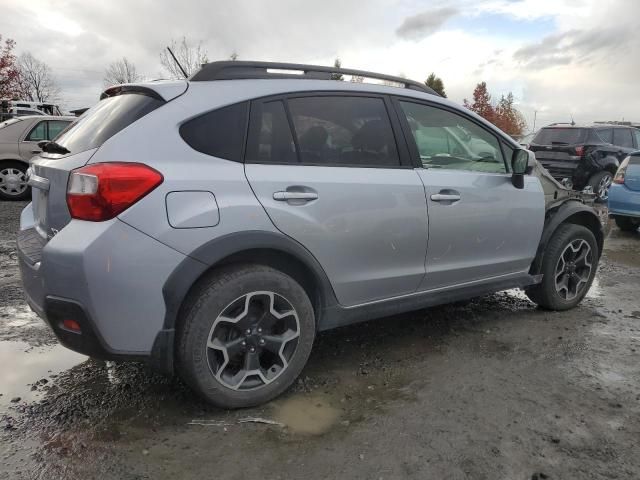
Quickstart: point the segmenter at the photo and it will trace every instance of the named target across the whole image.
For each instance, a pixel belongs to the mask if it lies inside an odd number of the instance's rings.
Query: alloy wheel
[[[592,269],[592,265],[593,255],[592,250],[588,242],[582,239],[577,239],[567,245],[560,256],[555,271],[555,284],[557,293],[565,300],[570,301],[577,297],[586,287],[589,281]]]
[[[27,188],[27,181],[25,172],[15,167],[6,167],[0,170],[0,191],[6,195],[11,196],[18,196],[24,193]]]
[[[286,370],[296,350],[300,332],[299,316],[289,301],[281,295],[268,291],[257,291],[243,295],[229,304],[215,320],[209,333],[206,349],[208,364],[211,372],[220,383],[233,390],[252,390],[270,384]]]
[[[609,190],[612,184],[613,178],[610,174],[606,174],[600,181],[597,188],[597,195],[600,200],[605,201],[608,199]]]

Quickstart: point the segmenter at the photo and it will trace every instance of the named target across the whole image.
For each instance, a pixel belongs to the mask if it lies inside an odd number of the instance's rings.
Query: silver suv
[[[65,346],[94,357],[146,361],[164,373],[176,372],[207,400],[222,407],[241,407],[264,403],[286,390],[305,367],[317,331],[516,287],[524,288],[531,299],[545,309],[564,310],[580,303],[593,281],[603,242],[602,226],[592,208],[547,177],[532,154],[486,121],[414,81],[367,72],[314,66],[236,61],[209,63],[188,80],[124,85],[106,89],[100,102],[54,142],[48,142],[28,173],[34,201],[22,213],[18,242],[23,283],[31,307],[44,318]],[[378,84],[334,80],[336,74],[378,79]]]

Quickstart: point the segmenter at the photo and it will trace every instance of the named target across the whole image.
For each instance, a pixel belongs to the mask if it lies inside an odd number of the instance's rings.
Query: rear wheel
[[[613,179],[613,175],[607,171],[603,171],[593,175],[589,180],[588,184],[593,190],[597,197],[597,200],[601,202],[605,202],[608,200],[609,192]]]
[[[633,232],[637,230],[640,225],[640,219],[630,217],[622,216],[615,216],[615,221],[617,226],[623,231]]]
[[[0,162],[0,200],[24,200],[29,198],[30,193],[30,189],[27,185],[26,173],[28,166],[22,162],[12,161]]]
[[[289,276],[277,270],[262,265],[246,265],[220,270],[204,281],[190,299],[192,303],[181,320],[178,336],[178,367],[183,378],[208,401],[220,407],[231,408],[247,407],[267,402],[286,390],[299,375],[308,359],[315,336],[315,321],[313,308],[303,288]]]
[[[584,297],[588,291],[594,279],[599,258],[598,246],[595,237],[591,231],[584,226],[572,224],[563,224],[557,229],[546,248],[542,264],[543,279],[541,283],[526,290],[527,296],[535,303],[544,308],[552,310],[565,310],[575,307]]]

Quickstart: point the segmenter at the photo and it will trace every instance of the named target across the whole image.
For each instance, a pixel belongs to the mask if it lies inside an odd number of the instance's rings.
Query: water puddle
[[[35,348],[24,342],[5,341],[0,343],[0,395],[0,409],[12,404],[11,400],[19,397],[21,402],[37,400],[52,382],[51,377],[84,361],[87,357],[74,352],[58,344],[50,347]]]
[[[326,432],[336,423],[340,416],[340,410],[333,407],[324,398],[311,396],[295,396],[285,400],[278,405],[274,414],[274,418],[287,426],[289,430],[295,433],[311,435],[319,435]]]

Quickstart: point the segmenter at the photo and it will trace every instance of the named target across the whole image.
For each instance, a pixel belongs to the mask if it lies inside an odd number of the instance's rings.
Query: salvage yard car
[[[613,180],[608,203],[609,213],[614,219],[618,227],[624,231],[636,231],[640,226],[640,152],[635,152],[626,158],[622,163]]]
[[[29,166],[30,159],[41,152],[38,143],[42,141],[53,139],[73,121],[74,117],[47,116],[41,114],[37,116],[26,116],[13,118],[0,123],[0,200],[21,200],[29,198],[30,190],[26,182],[26,172]]]
[[[578,305],[591,286],[604,244],[601,222],[585,196],[562,187],[538,165],[533,155],[491,124],[415,81],[368,72],[306,65],[235,61],[207,63],[188,80],[131,84],[107,88],[100,102],[44,150],[28,172],[34,200],[22,212],[18,244],[21,273],[28,302],[67,347],[94,357],[119,360],[141,360],[166,373],[175,372],[212,404],[231,408],[261,404],[284,392],[303,370],[318,331],[516,287],[524,288],[530,299],[545,309],[564,310]],[[398,86],[330,80],[335,73],[392,82]]]
[[[591,126],[583,126],[572,124],[553,124],[541,129],[529,145],[529,149],[534,152],[538,160],[558,181],[563,182],[569,187],[579,190],[589,186],[601,202],[606,202],[613,177],[622,161],[629,153],[640,149],[640,130],[629,126],[595,124]]]

